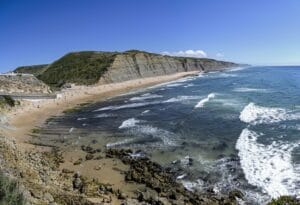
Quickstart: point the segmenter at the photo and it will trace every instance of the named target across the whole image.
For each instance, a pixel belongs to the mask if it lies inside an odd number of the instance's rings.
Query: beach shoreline
[[[6,116],[7,121],[6,123],[7,127],[0,127],[0,133],[1,135],[14,138],[21,147],[27,149],[33,149],[37,147],[29,143],[30,138],[30,134],[34,128],[41,126],[49,117],[61,115],[65,110],[73,108],[83,103],[103,101],[107,99],[121,94],[125,94],[131,91],[149,87],[159,84],[168,82],[192,75],[196,75],[200,71],[193,71],[189,72],[182,72],[169,75],[137,79],[118,83],[108,84],[103,84],[91,86],[73,86],[72,88],[63,90],[57,94],[58,98],[36,101],[23,101],[20,106],[19,106],[3,114]]]

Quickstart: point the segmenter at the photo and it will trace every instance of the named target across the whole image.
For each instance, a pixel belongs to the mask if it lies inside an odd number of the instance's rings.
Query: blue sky
[[[172,55],[185,55],[202,56],[252,64],[300,64],[300,0],[294,0],[146,0],[33,0],[0,0],[0,72],[7,71],[21,65],[27,65],[49,63],[70,51],[89,50],[120,51],[131,49],[137,49],[160,53],[166,52]]]

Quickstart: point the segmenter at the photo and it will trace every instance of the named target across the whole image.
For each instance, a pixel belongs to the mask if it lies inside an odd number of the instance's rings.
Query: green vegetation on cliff
[[[17,73],[32,74],[36,76],[37,76],[43,73],[47,68],[48,64],[41,64],[43,65],[38,65],[26,66],[22,66],[15,69],[14,72]]]
[[[267,204],[270,205],[300,205],[300,200],[298,200],[295,198],[288,196],[282,196],[277,199],[273,199],[270,203]]]
[[[89,85],[97,83],[102,74],[106,71],[113,61],[116,54],[117,53],[103,52],[83,51],[85,52],[78,52],[70,53],[64,56],[58,60],[48,66],[47,70],[37,77],[47,84],[53,87],[59,87],[66,83],[72,83],[85,85]]]
[[[19,190],[19,188],[18,183],[14,180],[12,180],[10,179],[1,172],[0,173],[0,205],[24,205],[25,203],[25,201],[23,195]]]
[[[14,99],[13,100],[10,96],[4,95],[6,96],[0,96],[0,108],[3,108],[7,106],[12,107],[14,107],[16,103]]]

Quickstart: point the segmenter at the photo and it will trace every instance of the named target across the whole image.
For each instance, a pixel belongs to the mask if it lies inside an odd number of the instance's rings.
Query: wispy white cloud
[[[224,56],[224,54],[222,53],[217,53],[216,56],[218,58],[223,58]]]
[[[187,50],[185,51],[170,52],[166,51],[161,53],[164,55],[176,56],[187,57],[204,58],[208,57],[207,56],[207,53],[205,51],[201,50]]]

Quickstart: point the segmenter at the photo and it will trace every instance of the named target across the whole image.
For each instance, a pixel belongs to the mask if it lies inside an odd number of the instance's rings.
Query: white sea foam
[[[98,109],[93,111],[94,112],[102,111],[113,110],[118,110],[123,109],[134,108],[143,107],[145,106],[158,104],[161,102],[159,101],[152,101],[154,102],[141,103],[143,102],[138,103],[134,103],[121,105],[115,106],[109,106]]]
[[[189,156],[185,156],[184,158],[180,160],[180,163],[184,166],[190,166],[191,162],[192,162],[192,158]]]
[[[189,100],[195,100],[199,99],[199,96],[176,96],[178,97],[174,97],[167,100],[163,101],[163,103],[168,103],[177,102]]]
[[[207,97],[198,102],[198,104],[194,107],[196,108],[200,108],[204,107],[206,103],[210,101],[211,99],[215,98],[216,94],[214,93],[210,93]]]
[[[119,141],[112,143],[110,143],[106,144],[106,147],[115,147],[124,145],[130,143],[134,141],[134,139],[124,139],[126,140]]]
[[[195,85],[192,83],[190,83],[188,84],[182,87],[185,87],[183,88],[193,87]]]
[[[186,189],[190,191],[194,191],[196,189],[201,189],[202,186],[203,188],[204,183],[201,179],[197,179],[199,180],[193,181],[183,180],[181,181],[183,185]]]
[[[146,110],[142,112],[142,114],[146,114],[146,113],[150,112],[150,110]]]
[[[166,85],[166,87],[177,87],[183,85],[182,83],[174,83]]]
[[[141,101],[149,99],[160,98],[164,96],[160,95],[148,93],[145,93],[147,94],[144,94],[138,97],[134,97],[130,98],[130,101]]]
[[[227,71],[228,72],[233,72],[242,70],[250,68],[249,66],[247,67],[239,67],[233,68]]]
[[[295,166],[292,162],[292,156],[291,156],[293,149],[300,145],[300,142],[287,144],[280,142],[274,142],[270,145],[264,145],[257,142],[258,138],[264,134],[259,134],[246,128],[242,132],[236,144],[236,148],[239,152],[240,162],[246,178],[250,184],[260,187],[269,195],[274,198],[278,197],[282,195],[298,195],[299,197],[300,191],[299,186],[297,188],[297,183],[299,184],[299,179],[300,175]]]
[[[204,77],[205,76],[204,73],[200,73],[199,72],[198,77]]]
[[[86,120],[88,118],[77,118],[78,121]]]
[[[274,123],[286,120],[296,120],[300,119],[300,113],[292,113],[291,111],[281,108],[276,108],[264,107],[253,104],[255,103],[250,103],[246,106],[245,106],[240,115],[240,120],[244,122],[249,123],[253,125],[260,124],[267,124]]]
[[[117,116],[113,114],[101,113],[102,114],[95,115],[94,118],[105,118]]]
[[[218,71],[214,72],[210,72],[206,74],[208,75],[205,75],[206,77],[215,79],[216,78],[227,78],[234,77],[238,77],[238,75],[236,74],[230,73],[226,73]]]
[[[168,131],[155,127],[154,127],[150,125],[139,125],[134,128],[134,132],[140,133],[144,135],[150,135],[154,137],[160,138],[163,141],[164,145],[173,146],[177,145],[176,144],[174,140],[174,134]]]
[[[184,174],[183,175],[177,176],[176,179],[179,180],[183,179],[188,175]]]
[[[129,128],[133,127],[138,123],[141,121],[134,119],[136,118],[131,118],[129,119],[128,119],[122,122],[122,123],[119,127],[119,129]]]
[[[141,122],[137,120],[134,119],[134,117],[123,122],[121,126],[118,128],[129,128],[128,131],[132,136],[136,136],[133,138],[124,140],[112,143],[109,143],[105,146],[109,147],[120,146],[137,142],[140,142],[144,140],[156,138],[161,139],[163,143],[163,145],[170,146],[176,146],[176,143],[174,139],[174,134],[168,131],[149,125],[138,125],[137,123]],[[162,145],[161,142],[160,145]]]
[[[269,90],[260,88],[254,88],[242,87],[240,88],[236,88],[232,90],[235,92],[255,92],[262,93],[266,93],[270,92]]]
[[[233,77],[237,77],[239,76],[235,74],[223,73],[219,74],[221,75],[215,76],[218,77],[222,78]]]
[[[75,128],[73,127],[69,129],[69,133],[72,133],[73,132]]]

